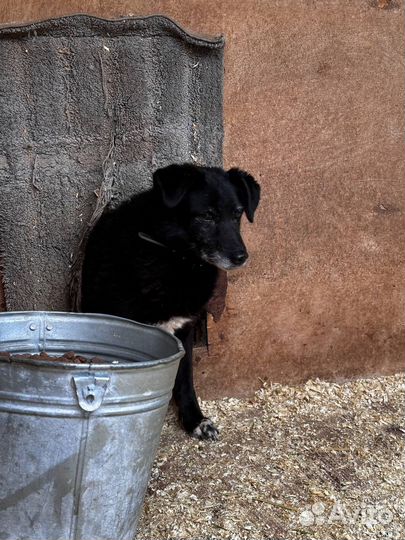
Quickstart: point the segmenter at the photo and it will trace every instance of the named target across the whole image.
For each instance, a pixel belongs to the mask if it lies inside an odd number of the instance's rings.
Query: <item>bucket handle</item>
[[[85,412],[92,412],[98,409],[101,405],[109,383],[110,377],[106,375],[78,375],[72,377],[79,405]]]

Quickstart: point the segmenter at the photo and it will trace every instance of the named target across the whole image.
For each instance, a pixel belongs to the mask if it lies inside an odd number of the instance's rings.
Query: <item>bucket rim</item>
[[[11,352],[9,358],[0,356],[0,362],[5,363],[11,363],[55,369],[79,371],[112,370],[128,370],[157,367],[169,364],[181,359],[185,353],[182,343],[178,338],[160,327],[143,323],[122,317],[111,315],[96,313],[81,313],[57,311],[44,311],[12,311],[0,312],[0,328],[3,321],[8,318],[11,323],[13,318],[22,317],[27,317],[27,324],[33,318],[44,322],[48,319],[49,323],[53,317],[60,317],[68,319],[72,319],[109,321],[132,327],[143,328],[149,335],[154,334],[162,336],[169,342],[170,340],[177,348],[177,352],[165,357],[156,359],[136,361],[119,361],[116,363],[82,363],[78,364],[70,362],[41,360],[26,358],[14,358]],[[1,347],[3,341],[0,335],[0,352],[4,352]],[[20,355],[25,353],[14,353]]]

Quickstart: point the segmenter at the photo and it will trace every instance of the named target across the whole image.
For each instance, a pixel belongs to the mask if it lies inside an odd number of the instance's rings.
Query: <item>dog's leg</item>
[[[199,439],[206,440],[217,440],[219,434],[218,430],[210,419],[203,416],[195,392],[193,381],[193,367],[192,363],[193,345],[193,327],[176,332],[176,336],[182,341],[185,352],[185,356],[181,359],[176,379],[173,393],[175,401],[178,406],[180,419],[186,431],[191,435]]]

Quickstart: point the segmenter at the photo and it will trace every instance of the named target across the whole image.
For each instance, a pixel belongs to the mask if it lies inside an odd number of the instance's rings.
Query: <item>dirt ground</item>
[[[403,523],[405,486],[404,474],[404,376],[398,375],[341,384],[311,381],[302,386],[264,385],[251,400],[227,399],[202,403],[203,410],[217,422],[221,431],[220,442],[206,443],[189,438],[179,429],[174,411],[170,411],[163,431],[161,445],[153,470],[137,540],[185,539],[190,540],[239,539],[260,540],[328,539],[405,538],[405,528]]]

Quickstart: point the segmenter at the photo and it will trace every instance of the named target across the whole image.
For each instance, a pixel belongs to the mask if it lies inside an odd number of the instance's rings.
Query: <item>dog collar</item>
[[[161,247],[167,248],[168,247],[159,242],[148,235],[142,232],[138,232],[138,236],[142,239],[153,244],[157,245]]]
[[[169,249],[167,246],[160,242],[159,242],[151,237],[145,233],[141,232],[138,232],[138,236],[143,240],[167,249]],[[181,259],[186,260],[187,258],[185,254],[181,255]],[[202,267],[204,263],[198,263],[197,266]],[[171,250],[173,254],[178,254],[175,250]]]

